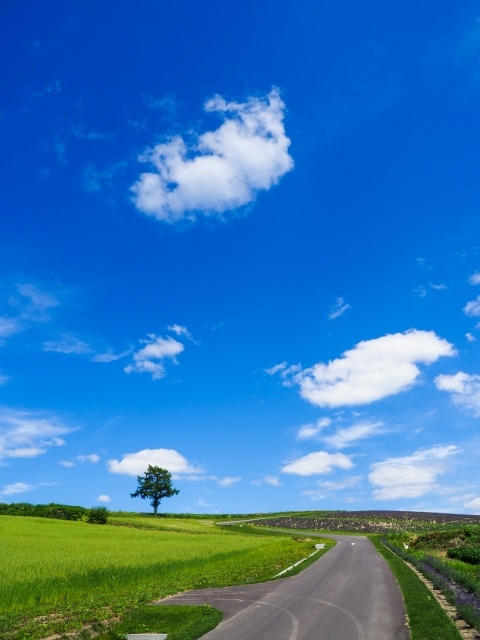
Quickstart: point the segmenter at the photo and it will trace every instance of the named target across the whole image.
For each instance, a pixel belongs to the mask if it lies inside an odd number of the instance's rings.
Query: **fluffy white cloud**
[[[331,419],[326,417],[325,418],[319,419],[316,423],[303,425],[298,429],[297,435],[297,439],[302,440],[313,438],[319,434],[324,428],[328,427],[331,423]]]
[[[97,500],[98,502],[107,503],[111,501],[111,497],[105,494],[102,494],[97,497]]]
[[[324,407],[335,407],[367,404],[405,390],[413,385],[421,372],[415,363],[431,364],[442,356],[452,356],[456,353],[452,345],[445,340],[441,339],[433,332],[412,330],[405,333],[389,334],[379,338],[360,342],[354,348],[343,353],[341,358],[331,361],[327,364],[319,363],[294,375],[292,381],[299,385],[301,396],[313,404]]]
[[[307,476],[319,474],[328,474],[335,468],[339,468],[345,470],[352,468],[353,464],[351,460],[347,455],[339,453],[330,453],[323,451],[319,451],[308,454],[285,465],[281,470],[284,473],[294,474],[302,476]]]
[[[114,473],[135,476],[143,475],[146,471],[149,465],[156,466],[166,469],[171,473],[176,475],[191,474],[199,474],[203,473],[203,469],[192,465],[187,461],[185,457],[175,450],[171,449],[159,448],[161,449],[147,449],[134,453],[128,453],[123,456],[121,461],[114,459],[107,462],[109,472]]]
[[[176,356],[184,350],[184,345],[170,337],[165,338],[152,334],[148,334],[148,339],[141,341],[145,346],[133,354],[133,362],[123,369],[127,373],[149,373],[155,381],[165,376],[165,371],[164,360],[169,359],[176,363]]]
[[[0,410],[0,460],[11,458],[32,458],[46,453],[49,448],[56,446],[61,446],[66,443],[60,436],[70,433],[73,429],[62,425],[56,418],[37,413],[4,408]]]
[[[469,279],[470,284],[475,285],[479,285],[480,283],[480,272],[476,272],[470,276]]]
[[[329,313],[328,316],[329,319],[332,320],[337,318],[344,314],[350,307],[352,305],[345,303],[344,298],[338,297],[335,304]]]
[[[35,487],[31,485],[21,482],[11,484],[7,485],[6,484],[0,494],[4,496],[26,493],[34,489]]]
[[[229,487],[236,483],[241,481],[242,478],[238,476],[236,477],[235,477],[228,476],[223,478],[218,481],[219,486],[225,487]]]
[[[416,498],[439,489],[437,482],[437,478],[448,470],[448,458],[459,453],[460,449],[456,446],[439,446],[414,452],[411,456],[392,458],[373,464],[369,479],[372,484],[379,488],[374,490],[374,499],[385,500],[404,498]]]
[[[361,422],[349,427],[338,429],[336,433],[332,435],[323,437],[322,440],[333,448],[341,449],[352,445],[359,440],[362,440],[373,436],[382,432],[383,422]]]
[[[480,296],[476,296],[478,297],[474,300],[468,302],[463,309],[463,311],[467,316],[472,317],[479,317],[480,315]]]
[[[460,405],[473,412],[473,415],[480,416],[480,375],[470,375],[463,372],[459,372],[454,375],[440,375],[435,378],[436,387],[440,390],[445,391],[451,394],[452,399],[455,404]]]
[[[140,161],[151,163],[157,171],[143,173],[132,188],[135,204],[139,210],[164,222],[172,223],[184,219],[192,220],[200,213],[207,215],[218,215],[252,202],[258,191],[270,189],[287,172],[293,168],[293,161],[288,152],[290,141],[285,134],[283,122],[285,106],[275,88],[264,98],[249,97],[245,103],[226,102],[219,94],[205,103],[205,111],[220,113],[225,120],[218,129],[204,133],[188,145],[181,136],[177,136],[148,150],[140,157]]]

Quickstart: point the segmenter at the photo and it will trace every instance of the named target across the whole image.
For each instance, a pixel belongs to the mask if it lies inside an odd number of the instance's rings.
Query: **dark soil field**
[[[338,531],[354,533],[371,533],[380,534],[427,531],[431,529],[446,528],[473,525],[480,525],[480,515],[468,515],[422,512],[396,511],[380,511],[340,511],[329,514],[322,512],[318,516],[314,514],[306,516],[283,516],[263,519],[254,523],[260,526],[307,530],[332,531]]]

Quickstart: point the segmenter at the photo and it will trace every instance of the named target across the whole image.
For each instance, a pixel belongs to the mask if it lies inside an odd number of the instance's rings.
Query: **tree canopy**
[[[130,495],[132,498],[137,497],[144,499],[149,499],[155,515],[157,515],[158,508],[163,498],[170,497],[180,492],[172,486],[172,474],[167,470],[157,466],[148,465],[147,471],[141,476],[137,476],[138,487],[136,491]]]

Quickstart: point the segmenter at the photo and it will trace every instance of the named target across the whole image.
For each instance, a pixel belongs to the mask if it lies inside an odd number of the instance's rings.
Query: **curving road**
[[[203,640],[410,640],[403,599],[399,588],[387,564],[367,538],[356,536],[344,536],[328,535],[337,541],[337,545],[309,567],[296,576],[264,583],[222,588],[196,590],[174,596],[158,603],[162,605],[189,604],[201,605],[207,603],[224,612],[224,619],[218,627],[203,636]]]

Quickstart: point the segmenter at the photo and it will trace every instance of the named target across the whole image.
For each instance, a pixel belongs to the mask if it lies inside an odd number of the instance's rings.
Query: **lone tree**
[[[172,487],[172,475],[168,470],[155,466],[149,465],[147,470],[143,476],[137,476],[138,486],[136,491],[130,495],[132,498],[140,496],[143,499],[150,499],[150,503],[154,510],[154,514],[156,517],[158,508],[162,499],[168,497],[178,494],[180,491]]]

